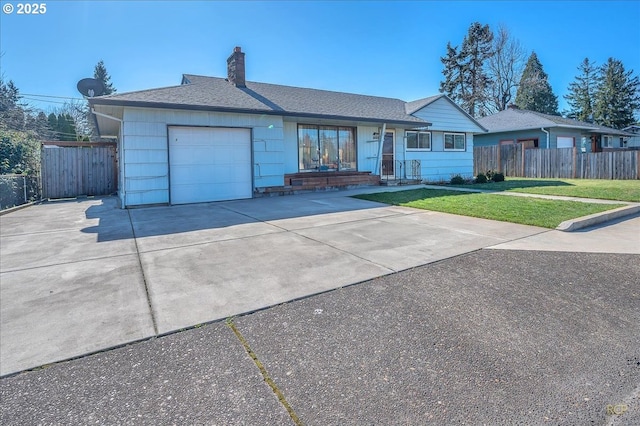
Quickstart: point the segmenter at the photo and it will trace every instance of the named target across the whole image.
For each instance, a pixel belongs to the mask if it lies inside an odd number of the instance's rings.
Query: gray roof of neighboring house
[[[617,135],[630,136],[626,132],[607,127],[572,119],[541,113],[535,111],[525,110],[514,108],[510,108],[487,117],[480,118],[478,122],[492,133],[555,127],[560,127],[580,129],[590,133],[612,134]]]
[[[404,101],[397,99],[278,85],[246,81],[246,87],[237,87],[229,83],[226,79],[184,74],[183,85],[89,98],[91,105],[109,105],[188,109],[269,114],[290,116],[344,119],[373,122],[382,122],[423,126],[431,124],[406,112]]]

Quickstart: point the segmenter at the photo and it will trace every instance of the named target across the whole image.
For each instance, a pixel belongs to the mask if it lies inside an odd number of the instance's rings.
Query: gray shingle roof
[[[193,75],[183,75],[183,85],[110,95],[90,99],[90,103],[94,104],[153,107],[158,108],[174,108],[245,112],[297,116],[321,117],[415,125],[430,125],[425,121],[406,113],[404,101],[397,99],[278,85],[246,81],[246,88],[237,87],[229,83],[226,79]]]
[[[629,135],[625,132],[591,123],[584,122],[577,120],[526,110],[511,108],[492,115],[478,119],[478,122],[492,133],[553,127],[563,127],[580,129],[586,132],[619,135]]]
[[[429,97],[405,103],[405,109],[407,114],[412,114],[423,108],[438,99],[444,96],[444,94],[440,94]]]

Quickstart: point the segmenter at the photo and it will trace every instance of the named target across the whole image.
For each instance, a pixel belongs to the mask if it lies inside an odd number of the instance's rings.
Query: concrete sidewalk
[[[537,244],[552,248],[557,240],[571,247],[570,235],[540,228],[379,204],[348,197],[354,193],[410,189],[400,188],[368,188],[361,191],[330,192],[193,205],[120,210],[115,197],[44,203],[0,217],[1,232],[0,239],[0,306],[1,320],[0,375],[5,375],[197,325],[260,309],[488,247],[533,248]],[[618,223],[595,234],[587,232],[576,242],[582,247],[595,247],[604,252],[640,253],[637,235],[639,217]],[[612,229],[623,229],[612,239],[603,238]]]

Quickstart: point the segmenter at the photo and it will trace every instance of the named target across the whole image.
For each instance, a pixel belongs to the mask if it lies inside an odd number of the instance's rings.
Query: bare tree
[[[526,52],[518,40],[513,38],[506,26],[500,25],[496,34],[493,40],[493,50],[494,54],[489,59],[486,65],[489,77],[492,82],[489,87],[489,94],[486,109],[492,112],[498,112],[506,109],[515,97],[516,90],[521,78],[527,58]]]
[[[91,135],[92,130],[87,111],[87,106],[85,102],[78,100],[71,100],[64,103],[61,107],[53,108],[49,111],[57,115],[70,116],[72,119],[78,137],[83,140]]]

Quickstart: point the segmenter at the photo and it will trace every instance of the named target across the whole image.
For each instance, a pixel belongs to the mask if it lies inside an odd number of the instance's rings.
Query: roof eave
[[[277,111],[266,109],[255,109],[224,107],[217,106],[181,104],[161,102],[148,102],[106,99],[102,98],[91,98],[89,101],[91,105],[100,105],[164,109],[176,109],[198,111],[208,111],[234,113],[257,114],[280,116],[290,116],[310,118],[356,121],[414,126],[431,126],[432,123],[422,120],[418,121],[394,119],[381,117],[370,117],[348,116],[328,114],[318,114],[302,112],[288,111]]]
[[[518,131],[525,130],[535,130],[543,128],[559,128],[557,127],[566,128],[573,128],[593,132],[598,130],[598,128],[573,125],[565,125],[561,124],[545,125],[541,124],[539,125],[532,125],[525,127],[519,127],[504,129],[494,130],[490,130],[487,132],[488,134],[508,132]]]

